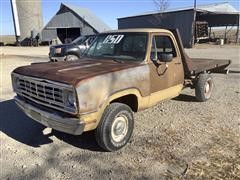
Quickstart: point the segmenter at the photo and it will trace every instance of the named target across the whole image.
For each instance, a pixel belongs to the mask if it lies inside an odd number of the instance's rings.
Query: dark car
[[[59,61],[70,61],[79,59],[83,51],[89,47],[93,41],[95,39],[96,35],[90,35],[86,36],[81,36],[76,39],[72,42],[68,44],[55,45],[50,47],[49,57],[50,61],[54,62]]]

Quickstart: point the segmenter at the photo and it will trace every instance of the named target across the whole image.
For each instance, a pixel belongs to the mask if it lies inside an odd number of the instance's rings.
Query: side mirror
[[[167,62],[165,63],[170,62],[171,62],[173,58],[173,54],[169,53],[162,53],[158,54],[158,57],[159,61],[163,62]]]

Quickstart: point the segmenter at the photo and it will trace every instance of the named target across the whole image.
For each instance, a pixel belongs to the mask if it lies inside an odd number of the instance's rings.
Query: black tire
[[[79,59],[79,57],[75,55],[71,54],[70,54],[66,56],[66,61],[74,61]]]
[[[99,124],[96,130],[95,131],[95,136],[96,140],[100,147],[101,147],[106,151],[116,151],[120,149],[126,145],[130,139],[131,138],[134,126],[134,122],[133,113],[129,106],[126,105],[121,103],[111,103],[105,110],[103,114]],[[120,122],[121,127],[117,129],[117,125],[118,127]],[[120,135],[116,135],[115,132],[120,133]],[[122,132],[117,132],[117,131],[121,131]]]
[[[198,79],[196,84],[195,91],[196,99],[201,102],[204,102],[210,99],[212,94],[213,86],[213,80],[211,75],[206,73],[205,73],[198,75]]]

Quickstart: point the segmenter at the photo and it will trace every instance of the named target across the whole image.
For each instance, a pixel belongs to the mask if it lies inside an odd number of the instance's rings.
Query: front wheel
[[[201,102],[204,102],[211,98],[213,87],[213,80],[211,75],[206,73],[202,74],[200,74],[197,81],[195,89],[195,92],[197,100]]]
[[[66,61],[74,61],[79,59],[79,57],[75,55],[70,54],[66,56]]]
[[[95,131],[95,136],[98,143],[100,147],[107,151],[115,151],[120,149],[126,145],[130,139],[131,138],[134,126],[134,120],[132,111],[129,106],[126,105],[121,103],[111,103],[105,110],[103,114],[100,122],[96,130]]]

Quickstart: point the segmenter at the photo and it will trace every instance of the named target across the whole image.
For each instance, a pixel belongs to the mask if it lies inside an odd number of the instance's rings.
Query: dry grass
[[[191,178],[208,179],[239,179],[240,177],[240,146],[239,141],[240,137],[235,136],[229,132],[224,132],[217,138],[213,139],[213,143],[208,150],[208,151],[205,156],[207,157],[207,161],[201,160],[197,161],[192,164],[188,172],[187,177]]]

